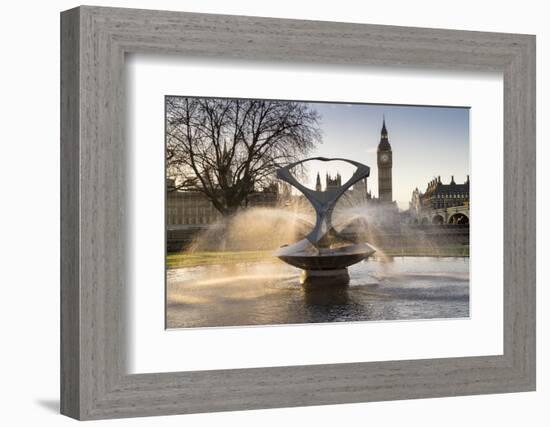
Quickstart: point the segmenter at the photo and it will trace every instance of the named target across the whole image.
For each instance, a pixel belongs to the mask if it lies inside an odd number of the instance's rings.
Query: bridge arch
[[[439,214],[437,214],[433,216],[432,220],[432,224],[439,225],[441,225],[445,223],[443,216]]]
[[[449,217],[448,224],[459,225],[468,225],[469,223],[469,216],[464,213],[459,212],[454,214]]]

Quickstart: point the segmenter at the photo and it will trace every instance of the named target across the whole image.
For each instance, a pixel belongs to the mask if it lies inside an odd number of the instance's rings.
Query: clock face
[[[386,163],[389,161],[389,155],[387,154],[382,154],[380,157],[381,162]]]

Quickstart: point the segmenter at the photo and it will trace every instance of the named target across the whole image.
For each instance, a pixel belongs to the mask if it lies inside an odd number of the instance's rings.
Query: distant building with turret
[[[339,188],[342,184],[341,175],[337,172],[335,177],[334,178],[330,175],[332,174],[327,173],[325,179],[326,184],[325,187],[325,191],[327,191]]]
[[[316,178],[315,191],[326,191],[338,188],[342,186],[342,177],[338,171],[334,177],[330,173],[326,173],[325,178],[325,186],[323,187],[321,183],[320,175],[318,172]]]
[[[316,191],[322,191],[321,181],[320,179],[320,175],[318,171],[316,179],[316,185],[315,187]]]

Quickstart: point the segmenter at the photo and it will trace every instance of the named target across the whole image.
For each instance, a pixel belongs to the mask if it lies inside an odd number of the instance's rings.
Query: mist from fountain
[[[217,222],[209,225],[207,229],[199,233],[185,251],[191,252],[214,251],[269,251],[274,250],[286,243],[303,237],[312,226],[315,219],[313,210],[306,207],[294,206],[290,207],[253,207],[241,210],[231,217],[224,218]]]
[[[441,226],[423,225],[412,224],[401,221],[393,223],[384,223],[384,216],[387,212],[385,206],[370,202],[356,203],[353,197],[344,194],[335,208],[333,215],[333,225],[338,232],[346,234],[346,228],[351,229],[351,233],[358,239],[367,241],[378,250],[373,256],[390,262],[393,256],[431,256],[440,257],[446,255],[444,248],[457,244],[443,234],[439,234],[435,240],[432,235],[443,229]],[[392,255],[388,255],[382,248],[388,249],[388,235],[394,235],[395,242],[390,251]]]
[[[191,243],[183,252],[226,251],[266,251],[267,258],[267,252],[276,250],[282,245],[302,239],[311,229],[315,221],[315,213],[308,203],[294,203],[290,206],[266,207],[252,207],[241,210],[233,216],[209,225],[207,229],[197,234]],[[390,263],[392,256],[411,255],[416,251],[420,254],[438,256],[442,256],[441,244],[435,244],[424,228],[416,225],[400,223],[389,226],[380,226],[371,220],[383,215],[383,208],[368,202],[357,204],[351,196],[344,194],[333,211],[333,225],[336,231],[343,234],[349,228],[357,241],[367,241],[377,250],[373,257]],[[391,256],[386,254],[384,240],[389,231],[403,236],[401,244],[393,248]],[[452,243],[443,239],[443,245]]]

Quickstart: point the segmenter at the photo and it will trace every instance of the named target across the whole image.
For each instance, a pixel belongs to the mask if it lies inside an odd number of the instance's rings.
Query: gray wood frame
[[[61,13],[61,413],[79,419],[93,419],[205,412],[493,393],[535,390],[535,36],[507,34],[218,15],[92,7],[84,6]],[[490,70],[504,73],[504,355],[492,356],[246,369],[127,375],[125,368],[125,329],[126,231],[125,221],[124,56],[129,52],[165,53],[192,56],[272,60],[289,60],[302,63],[325,63],[352,66],[365,64],[427,67],[455,70]]]

